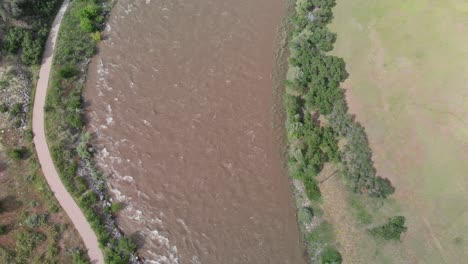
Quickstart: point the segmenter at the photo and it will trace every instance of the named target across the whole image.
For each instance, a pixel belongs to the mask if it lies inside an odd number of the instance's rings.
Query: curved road
[[[104,257],[99,247],[97,237],[78,206],[66,189],[60,179],[52,160],[46,140],[44,122],[44,109],[50,73],[51,72],[52,60],[58,31],[64,14],[69,4],[69,0],[65,0],[62,5],[53,23],[46,45],[41,66],[35,95],[33,111],[33,128],[35,148],[45,177],[50,187],[58,201],[69,217],[82,238],[88,252],[92,264],[104,264]]]

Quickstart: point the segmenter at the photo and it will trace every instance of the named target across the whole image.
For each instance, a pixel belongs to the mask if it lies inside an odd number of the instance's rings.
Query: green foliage
[[[368,194],[379,197],[386,197],[394,192],[394,188],[388,180],[376,176],[372,160],[372,154],[364,129],[347,114],[347,107],[340,84],[348,77],[343,59],[325,53],[332,50],[337,35],[328,31],[327,25],[332,19],[331,9],[335,4],[335,0],[305,0],[297,2],[296,15],[292,18],[293,28],[290,44],[291,50],[290,65],[299,72],[293,80],[288,81],[286,85],[293,94],[289,94],[284,98],[288,121],[288,139],[302,141],[290,157],[292,161],[296,163],[294,171],[295,175],[302,175],[308,182],[310,194],[315,193],[313,197],[318,197],[314,182],[308,178],[318,174],[322,169],[324,163],[329,161],[336,162],[342,161],[344,166],[344,174],[349,180],[351,187],[355,192]],[[317,118],[311,116],[312,111],[319,115],[327,116],[330,126],[320,126]],[[346,144],[340,153],[337,142],[339,137],[345,137]]]
[[[102,32],[97,31],[90,34],[90,35],[93,40],[97,43],[97,42],[101,41],[102,38],[101,33]]]
[[[7,226],[4,225],[0,225],[0,235],[3,235],[7,233]]]
[[[92,158],[94,152],[93,148],[89,145],[90,135],[89,133],[86,133],[82,134],[80,143],[78,144],[77,151],[78,154],[81,158],[88,159]]]
[[[407,227],[405,225],[405,220],[406,220],[404,216],[396,216],[388,219],[387,223],[381,226],[375,227],[369,230],[369,231],[373,236],[377,237],[382,238],[385,240],[400,240],[401,234],[407,231]]]
[[[18,232],[16,236],[16,245],[15,250],[16,254],[15,259],[16,263],[27,263],[27,261],[38,244],[47,238],[41,233],[35,232],[31,230],[25,229]]]
[[[7,104],[6,103],[2,103],[0,106],[0,113],[4,113],[8,112],[9,108]]]
[[[99,29],[99,24],[103,22],[103,17],[99,14],[101,13],[101,9],[96,4],[92,3],[90,3],[84,8],[80,10],[79,15],[80,23],[80,27],[86,32],[93,32]]]
[[[122,210],[123,208],[123,204],[119,202],[116,202],[112,203],[111,207],[111,211],[112,213],[116,213]]]
[[[80,204],[81,207],[88,208],[92,207],[98,201],[98,197],[97,196],[94,192],[90,191],[81,197]]]
[[[0,9],[0,14],[4,20],[15,19],[17,23],[11,23],[7,24],[6,33],[1,44],[1,50],[7,53],[19,55],[24,63],[27,65],[39,64],[44,44],[48,34],[49,28],[52,22],[53,16],[61,4],[61,0],[45,0],[41,1],[27,0],[11,0],[3,3]]]
[[[26,218],[25,221],[26,226],[30,227],[28,228],[33,228],[41,226],[45,224],[47,219],[47,215],[45,214],[32,214]]]
[[[287,92],[284,98],[284,104],[287,116],[286,124],[288,143],[288,160],[289,170],[292,176],[303,181],[308,199],[312,201],[320,200],[321,195],[317,180],[315,176],[320,173],[326,162],[343,163],[343,172],[352,190],[358,193],[364,193],[377,197],[386,197],[395,191],[389,180],[378,177],[373,166],[372,155],[364,129],[349,115],[343,91],[340,85],[348,76],[343,59],[329,54],[336,40],[336,34],[330,32],[327,26],[333,18],[332,8],[335,4],[335,0],[298,0],[296,4],[296,14],[291,18],[292,30],[290,36],[290,46],[291,54],[289,62],[294,78],[286,82]],[[330,224],[323,222],[307,235],[309,252],[316,257],[321,252],[322,263],[342,263],[342,257],[333,245],[333,231]],[[355,204],[352,209],[362,223],[370,224],[372,217],[361,204]],[[301,209],[298,215],[299,222],[308,222],[311,217]]]
[[[3,40],[2,45],[2,49],[7,52],[12,53],[16,53],[19,49],[21,46],[22,41],[23,43],[23,38],[25,34],[26,31],[24,29],[16,27],[11,27],[7,32]]]
[[[313,212],[312,208],[306,207],[304,207],[299,210],[298,217],[299,223],[304,226],[310,224],[312,221],[314,215]]]
[[[341,264],[342,262],[342,257],[338,250],[336,248],[332,247],[329,246],[324,249],[321,254],[322,262],[322,264]]]
[[[22,148],[13,149],[8,151],[7,155],[12,159],[17,160],[21,160],[27,157],[28,152],[26,148],[22,147]]]
[[[33,39],[31,34],[29,32],[24,35],[22,43],[22,51],[21,58],[23,62],[27,65],[30,65],[39,64],[40,61],[43,48],[43,41],[40,39]]]
[[[90,263],[87,258],[86,254],[85,254],[81,251],[77,251],[73,253],[72,254],[72,263],[75,264],[88,264]]]
[[[319,188],[318,183],[315,178],[309,177],[305,177],[304,182],[305,189],[307,196],[310,200],[316,201],[320,200],[321,196],[321,193]]]
[[[128,238],[124,238],[126,237],[119,239],[118,246],[119,251],[127,255],[130,254],[134,253],[136,249],[136,245]]]
[[[62,66],[58,71],[58,76],[59,74],[60,78],[66,79],[69,79],[73,77],[77,74],[78,74],[78,71],[75,66],[71,65],[64,65],[66,66]]]
[[[15,117],[22,113],[22,107],[21,103],[15,103],[11,108],[10,112],[10,116]]]
[[[375,181],[374,192],[372,193],[376,196],[385,198],[394,193],[395,189],[387,178],[377,177]]]

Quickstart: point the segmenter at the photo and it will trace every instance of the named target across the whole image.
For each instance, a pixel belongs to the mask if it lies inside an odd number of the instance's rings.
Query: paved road
[[[61,181],[52,160],[46,139],[44,125],[44,108],[50,73],[51,72],[52,60],[58,31],[64,14],[69,4],[69,0],[65,0],[53,23],[47,42],[40,70],[36,91],[33,112],[33,124],[34,142],[39,161],[46,179],[50,187],[58,201],[69,217],[82,238],[88,251],[88,254],[93,264],[104,264],[104,257],[99,247],[97,237],[78,206]]]

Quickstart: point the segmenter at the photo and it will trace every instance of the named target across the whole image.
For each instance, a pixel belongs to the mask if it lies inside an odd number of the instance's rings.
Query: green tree
[[[43,48],[42,46],[42,42],[38,39],[33,39],[30,33],[29,32],[24,35],[24,37],[22,43],[22,51],[21,58],[24,63],[28,65],[32,65],[39,64]]]
[[[342,257],[338,250],[336,248],[329,246],[324,249],[321,254],[322,262],[322,264],[341,264],[342,262]]]
[[[98,27],[100,23],[102,23],[103,19],[100,15],[101,11],[100,7],[95,4],[90,4],[83,9],[82,9],[80,13],[79,14],[80,21],[80,25],[82,29],[83,30],[90,33],[98,30],[99,28]]]
[[[23,38],[25,34],[26,31],[24,29],[16,27],[11,27],[8,31],[4,37],[2,44],[2,49],[10,53],[16,53],[19,49],[21,46],[22,41],[23,43]]]
[[[375,227],[369,230],[370,233],[374,236],[382,238],[386,240],[400,240],[401,234],[407,231],[407,227],[405,225],[405,217],[403,216],[396,216],[388,219],[387,223],[386,223],[381,226]]]

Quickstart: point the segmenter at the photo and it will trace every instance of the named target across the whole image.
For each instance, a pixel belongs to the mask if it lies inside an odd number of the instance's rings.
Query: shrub
[[[39,64],[41,57],[43,46],[42,48],[43,43],[41,40],[32,38],[31,34],[25,34],[22,44],[22,51],[21,58],[23,62],[27,65],[32,65]]]
[[[11,117],[15,117],[19,115],[21,112],[22,114],[22,107],[21,103],[14,103],[10,111],[10,115]]]
[[[118,246],[119,251],[127,255],[130,254],[134,253],[136,249],[136,245],[128,238],[124,238],[126,237],[119,239]]]
[[[93,4],[89,4],[79,12],[80,26],[84,32],[93,32],[97,30],[98,28],[99,23],[102,23],[103,19],[101,15],[100,17],[101,10],[98,5]]]
[[[12,53],[16,53],[19,49],[23,40],[23,38],[25,34],[25,30],[21,28],[15,27],[9,29],[5,36],[3,40],[2,47],[6,52]]]
[[[338,250],[336,248],[332,247],[329,246],[324,249],[321,254],[322,262],[322,264],[341,264],[342,262],[342,257]]]
[[[16,234],[16,248],[15,246],[16,253],[16,262],[21,263],[27,263],[27,259],[29,258],[33,251],[35,249],[39,242],[43,241],[47,238],[41,233],[36,232],[29,230],[22,230]]]
[[[385,240],[400,240],[401,234],[407,231],[407,227],[405,225],[405,217],[401,216],[396,216],[388,219],[387,223],[381,226],[370,229],[369,232],[374,236],[382,238]]]
[[[97,31],[95,32],[94,32],[90,34],[92,39],[96,42],[97,42],[101,41],[102,35],[101,37],[101,32]]]
[[[26,218],[25,223],[28,227],[33,228],[41,226],[45,224],[46,222],[47,216],[46,214],[42,214],[36,215],[38,214],[32,214]]]
[[[11,158],[15,160],[20,160],[24,159],[27,155],[27,151],[26,148],[22,147],[22,148],[13,149],[9,151],[8,151],[7,155]]]
[[[123,204],[119,202],[116,202],[112,203],[111,207],[111,211],[112,213],[116,213],[122,210],[123,208]]]
[[[3,235],[7,233],[7,226],[4,225],[0,225],[0,235]]]
[[[0,113],[4,113],[8,112],[9,109],[7,104],[6,103],[2,103],[0,106]]]
[[[58,73],[61,78],[68,79],[74,77],[78,72],[78,70],[72,65],[68,65],[61,67],[58,72]]]
[[[24,139],[28,142],[32,142],[34,135],[32,130],[30,129],[26,129],[24,132]]]
[[[377,196],[385,198],[394,193],[395,189],[387,178],[378,177],[376,178],[374,194]]]
[[[318,183],[315,179],[309,176],[304,178],[304,183],[305,189],[307,196],[310,200],[318,201],[321,197],[321,193],[319,188]]]
[[[309,225],[312,221],[314,215],[313,212],[312,208],[306,207],[304,207],[299,210],[298,217],[299,223],[305,226],[305,225]]]
[[[72,263],[75,264],[88,264],[90,263],[87,258],[85,254],[80,250],[76,251],[77,252],[72,253]]]

